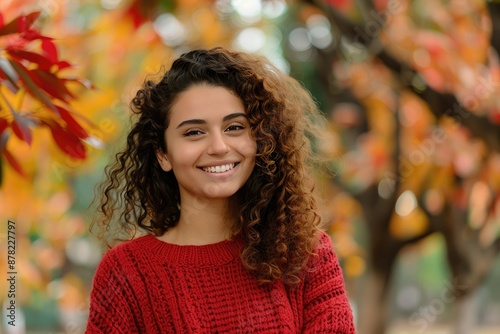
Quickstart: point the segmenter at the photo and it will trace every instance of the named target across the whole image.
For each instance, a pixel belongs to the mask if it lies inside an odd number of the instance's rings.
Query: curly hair
[[[147,80],[131,101],[132,117],[137,117],[127,137],[125,149],[114,156],[116,160],[105,168],[106,180],[99,185],[100,199],[97,212],[101,214],[91,223],[91,231],[111,248],[111,242],[133,239],[139,229],[159,236],[178,223],[180,215],[179,204],[180,200],[179,187],[172,171],[163,172],[154,153],[160,149],[166,151],[164,132],[168,126],[170,111],[180,93],[197,84],[204,84],[223,87],[235,93],[242,100],[251,129],[251,133],[257,144],[256,164],[253,171],[246,183],[230,200],[232,213],[239,217],[231,230],[244,236],[244,245],[241,252],[241,258],[244,265],[260,282],[270,282],[281,279],[288,284],[298,283],[316,244],[320,221],[314,193],[314,181],[311,175],[312,143],[321,114],[310,94],[295,80],[279,70],[263,57],[240,52],[229,51],[220,47],[208,50],[194,50],[180,56],[158,82]],[[97,225],[98,233],[93,230]]]

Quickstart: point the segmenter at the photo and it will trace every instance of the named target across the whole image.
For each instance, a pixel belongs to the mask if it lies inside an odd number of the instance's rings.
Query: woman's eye
[[[232,125],[228,126],[226,130],[229,131],[235,131],[244,129],[245,128],[241,125]]]
[[[203,134],[203,132],[199,130],[190,130],[185,133],[184,132],[184,136],[188,137],[189,136],[194,136],[198,135]]]

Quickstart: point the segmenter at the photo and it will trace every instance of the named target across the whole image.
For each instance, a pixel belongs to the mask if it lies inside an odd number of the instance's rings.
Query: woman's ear
[[[155,152],[157,159],[163,171],[168,172],[172,170],[172,166],[165,152],[164,153],[161,149],[157,149]]]

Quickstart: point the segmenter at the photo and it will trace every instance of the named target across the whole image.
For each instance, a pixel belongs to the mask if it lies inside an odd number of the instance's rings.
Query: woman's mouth
[[[211,173],[223,173],[233,169],[238,163],[232,163],[228,164],[220,165],[215,166],[203,167],[201,169],[206,172]]]

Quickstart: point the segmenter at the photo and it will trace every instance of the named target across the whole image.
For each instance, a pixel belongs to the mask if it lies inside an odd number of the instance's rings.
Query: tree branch
[[[500,3],[492,1],[487,1],[487,6],[490,17],[492,24],[492,33],[490,39],[490,43],[492,47],[496,50],[497,54],[500,54]]]
[[[346,17],[332,6],[326,5],[322,0],[304,0],[304,2],[315,5],[324,11],[328,17],[333,27],[340,30],[340,34],[344,37],[352,41],[363,45],[369,48],[374,56],[378,58],[390,69],[399,76],[402,86],[408,86],[415,94],[428,103],[430,109],[437,119],[444,116],[448,116],[452,117],[463,126],[469,130],[472,136],[483,140],[490,149],[500,152],[500,125],[494,124],[485,117],[470,113],[467,109],[462,106],[454,95],[447,93],[441,93],[428,86],[423,90],[418,89],[409,83],[411,79],[418,75],[417,71],[407,64],[403,63],[387,52],[378,39],[369,37],[365,34],[361,35],[362,27]],[[500,38],[498,37],[500,32],[495,32],[491,38],[495,38],[494,43],[500,44]],[[494,9],[496,14],[499,4],[492,4],[490,7]],[[495,29],[500,29],[500,23],[496,23]]]

